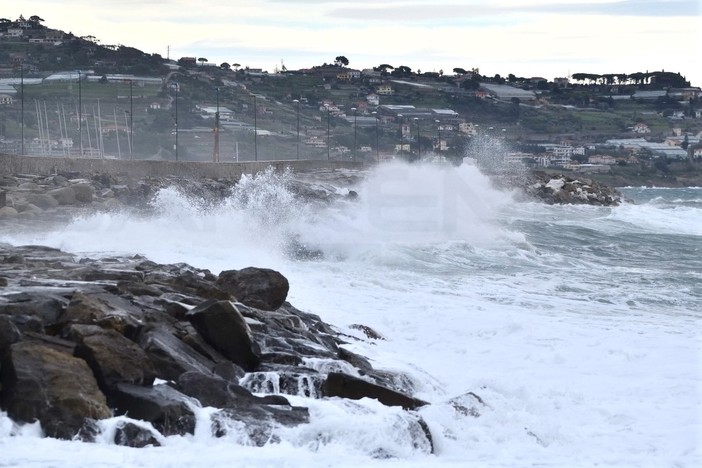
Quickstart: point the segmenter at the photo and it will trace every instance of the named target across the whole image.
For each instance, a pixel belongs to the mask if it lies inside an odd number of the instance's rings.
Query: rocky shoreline
[[[100,431],[99,420],[125,414],[136,421],[119,423],[113,443],[135,447],[160,444],[164,436],[195,433],[195,407],[217,407],[209,422],[212,437],[223,437],[236,423],[244,426],[248,445],[262,445],[277,441],[276,430],[309,423],[308,408],[291,405],[285,394],[311,398],[376,399],[384,405],[404,407],[403,418],[414,447],[430,454],[433,448],[430,430],[415,410],[429,403],[413,397],[413,382],[407,375],[375,369],[369,360],[344,348],[345,344],[358,340],[382,340],[381,336],[366,326],[356,324],[357,336],[343,334],[317,316],[298,310],[286,301],[288,283],[284,276],[273,270],[254,268],[224,271],[218,275],[183,264],[160,265],[140,257],[88,259],[45,247],[0,245],[0,407],[16,422],[39,421],[46,436],[93,442]],[[473,415],[479,414],[480,398],[469,396],[455,400],[456,411]]]
[[[214,273],[184,264],[160,265],[141,257],[85,258],[48,247],[0,245],[0,409],[17,423],[40,422],[45,436],[91,442],[105,429],[98,421],[126,414],[130,417],[117,424],[113,439],[115,444],[137,447],[162,444],[165,436],[191,434],[195,431],[198,407],[217,407],[206,422],[213,437],[223,437],[237,425],[244,428],[245,444],[262,445],[277,441],[280,428],[310,424],[309,408],[292,405],[286,395],[308,398],[375,399],[384,405],[403,407],[402,417],[413,448],[429,453],[433,452],[432,432],[416,410],[428,404],[414,396],[415,386],[408,375],[376,369],[368,359],[351,352],[344,346],[357,340],[382,341],[382,335],[361,324],[354,325],[355,334],[344,334],[315,315],[300,311],[286,301],[289,284],[280,272],[256,267]],[[160,188],[172,187],[214,204],[232,195],[236,181],[169,177],[139,179],[102,174],[59,174],[44,176],[20,174],[0,178],[0,226],[6,228],[48,219],[66,220],[78,213],[120,209],[149,210],[153,198]],[[537,174],[524,179],[501,178],[498,183],[510,188],[521,187],[523,196],[552,203],[618,204],[617,192],[589,181]],[[344,193],[303,177],[288,180],[287,189],[295,196],[315,203],[330,203],[338,198],[354,199],[359,196],[352,189]],[[485,404],[477,394],[469,393],[450,400],[457,417],[478,417]],[[333,183],[350,187],[361,178],[357,174],[337,174]]]
[[[231,195],[238,181],[225,179],[192,179],[181,177],[153,177],[137,178],[117,175],[68,173],[45,176],[26,174],[0,177],[0,220],[22,221],[40,218],[70,216],[77,210],[92,212],[122,209],[148,209],[149,203],[160,189],[170,187],[209,203],[216,203]],[[617,190],[587,178],[541,172],[532,172],[525,174],[504,174],[491,176],[493,181],[499,187],[518,191],[523,198],[536,200],[551,204],[584,204],[614,206],[621,203],[621,196]],[[329,203],[342,197],[331,187],[325,187],[301,177],[288,179],[286,186],[292,194],[307,201]],[[344,174],[342,183],[349,186],[361,179],[361,175]],[[356,198],[359,194],[349,189],[347,197]]]
[[[561,174],[553,174],[537,171],[533,171],[525,174],[499,174],[492,177],[493,182],[499,187],[507,189],[516,189],[523,198],[540,201],[549,204],[584,204],[602,206],[618,206],[622,201],[621,194],[616,189],[588,178]]]

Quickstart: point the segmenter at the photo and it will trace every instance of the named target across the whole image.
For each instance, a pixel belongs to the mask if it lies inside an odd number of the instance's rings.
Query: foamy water
[[[290,302],[352,335],[359,333],[348,326],[357,322],[373,327],[387,340],[351,343],[349,349],[369,357],[376,368],[403,371],[413,379],[417,396],[432,403],[418,411],[431,429],[436,449],[434,456],[412,446],[408,414],[370,400],[353,402],[292,397],[293,404],[310,407],[311,424],[279,431],[282,442],[253,448],[237,435],[214,440],[203,423],[194,436],[165,438],[161,448],[132,449],[111,445],[108,436],[95,445],[42,439],[37,425],[18,427],[0,416],[0,466],[232,466],[293,466],[699,466],[702,462],[702,372],[700,319],[702,300],[702,209],[698,190],[665,191],[630,188],[624,194],[638,203],[613,208],[516,203],[509,193],[495,190],[474,166],[452,167],[392,164],[374,169],[357,186],[358,201],[341,200],[328,206],[298,202],[284,186],[287,175],[265,174],[244,179],[231,199],[208,209],[171,189],[162,190],[154,203],[154,214],[144,218],[126,213],[97,214],[78,219],[59,230],[1,236],[2,242],[43,244],[86,255],[138,253],[162,263],[185,262],[214,272],[253,265],[275,268],[291,280]],[[458,414],[449,401],[469,392],[479,395],[487,403],[477,418]],[[300,261],[288,256],[291,239],[324,254],[324,259]],[[108,432],[117,418],[102,423]],[[201,409],[203,421],[211,409]]]

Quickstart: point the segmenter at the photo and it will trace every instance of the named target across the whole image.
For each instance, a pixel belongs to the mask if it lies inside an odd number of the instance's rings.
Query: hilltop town
[[[368,69],[353,69],[352,60],[340,54],[326,63],[289,71],[283,63],[271,72],[236,63],[210,63],[206,57],[164,57],[127,46],[104,44],[95,36],[80,37],[46,27],[42,18],[0,19],[0,153],[71,157],[220,161],[314,159],[376,161],[398,158],[412,161],[429,157],[458,161],[470,156],[489,172],[528,167],[590,174],[616,184],[644,184],[653,183],[699,185],[702,178],[702,91],[678,73],[666,71],[603,74],[578,73],[550,81],[542,77],[486,76],[467,66],[428,72],[385,63]]]

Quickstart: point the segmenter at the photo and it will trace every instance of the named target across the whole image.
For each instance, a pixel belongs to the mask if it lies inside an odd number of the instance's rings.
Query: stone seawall
[[[119,174],[142,177],[161,177],[168,176],[218,178],[238,178],[243,174],[257,173],[271,166],[278,170],[289,168],[296,172],[320,169],[355,168],[361,167],[362,163],[346,161],[305,160],[242,162],[237,163],[231,162],[217,163],[207,162],[132,160],[73,158],[36,157],[0,154],[0,175],[28,174],[47,175],[65,172],[72,172],[84,174],[96,173]]]

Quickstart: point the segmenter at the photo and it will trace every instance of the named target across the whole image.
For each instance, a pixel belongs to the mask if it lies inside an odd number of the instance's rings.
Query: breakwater
[[[271,166],[280,171],[289,168],[295,172],[301,172],[320,169],[360,168],[363,163],[348,161],[308,160],[286,160],[246,162],[220,162],[166,161],[76,158],[36,157],[0,154],[0,175],[27,174],[46,175],[71,172],[83,174],[96,173],[118,174],[143,177],[155,177],[174,176],[198,178],[238,178],[243,174],[259,173]]]

